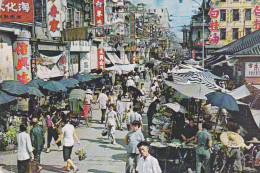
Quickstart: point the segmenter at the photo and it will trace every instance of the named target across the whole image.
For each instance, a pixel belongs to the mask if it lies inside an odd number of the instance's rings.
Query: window
[[[72,8],[71,7],[66,9],[66,13],[67,17],[66,18],[66,28],[70,28],[73,27],[72,24]]]
[[[233,21],[239,21],[239,10],[238,9],[234,9],[233,12]]]
[[[75,28],[76,27],[80,27],[80,23],[81,25],[80,20],[80,11],[75,10],[74,15]]]
[[[220,40],[226,40],[226,29],[220,29]]]
[[[251,33],[251,28],[245,28],[245,34],[247,35]]]
[[[245,20],[251,20],[251,9],[246,9],[245,14]]]
[[[221,2],[226,2],[226,0],[221,0]]]
[[[202,38],[201,37],[201,33],[202,32],[198,31],[198,39]]]
[[[84,62],[84,69],[88,69],[89,67],[89,66],[88,62]]]
[[[220,10],[220,21],[226,21],[226,10]]]
[[[34,16],[36,17],[34,17],[36,22],[38,22],[45,23],[46,21],[46,1],[44,0],[35,0],[34,3],[35,1],[34,6]]]
[[[238,38],[238,28],[233,28],[233,40],[239,39]]]

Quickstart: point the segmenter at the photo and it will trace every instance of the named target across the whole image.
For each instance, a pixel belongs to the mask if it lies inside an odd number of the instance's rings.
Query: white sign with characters
[[[260,75],[260,62],[246,62],[245,65],[245,77],[259,77]]]

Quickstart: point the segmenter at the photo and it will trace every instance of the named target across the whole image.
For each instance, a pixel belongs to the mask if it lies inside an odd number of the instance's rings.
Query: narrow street
[[[125,168],[126,160],[126,146],[124,142],[124,138],[128,131],[126,129],[126,125],[124,125],[124,131],[116,130],[116,143],[115,145],[108,143],[107,136],[103,137],[101,133],[104,128],[104,124],[100,123],[101,116],[101,112],[98,108],[98,104],[94,105],[92,127],[87,127],[81,124],[76,130],[76,131],[81,143],[80,145],[76,144],[76,141],[73,149],[72,158],[74,162],[78,167],[80,173],[120,173],[124,172]],[[58,151],[57,146],[51,146],[51,152],[49,153],[42,152],[41,157],[41,163],[43,167],[42,173],[65,172],[67,171],[62,171],[63,166],[65,166],[65,162],[63,160],[63,156],[62,151]],[[0,173],[6,173],[17,172],[17,155],[16,150],[2,153],[0,151]],[[79,161],[78,156],[74,153],[79,149],[84,149],[86,152],[86,159],[82,161]],[[144,129],[145,127],[144,135],[146,135],[147,127],[147,119],[146,114],[143,115]],[[151,100],[147,95],[147,99],[146,103],[145,112],[146,113]],[[149,91],[149,83],[145,81],[146,90]],[[124,106],[130,99],[123,99]]]

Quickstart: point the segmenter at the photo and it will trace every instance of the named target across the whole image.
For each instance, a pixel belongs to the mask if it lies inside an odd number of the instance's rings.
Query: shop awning
[[[106,54],[109,60],[114,64],[123,64],[122,60],[120,59],[119,58],[115,53],[112,53],[108,52],[110,53],[107,52]]]
[[[64,73],[60,71],[60,70],[57,65],[54,65],[52,69],[50,70],[48,67],[40,65],[37,65],[37,77],[40,79],[47,79],[57,77],[64,76]]]

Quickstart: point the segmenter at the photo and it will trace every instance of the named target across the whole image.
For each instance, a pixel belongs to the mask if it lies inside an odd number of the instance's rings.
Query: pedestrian
[[[156,110],[158,103],[159,105],[160,100],[159,102],[159,99],[157,99],[151,103],[148,108],[147,114],[148,122],[148,132],[150,132],[150,127],[152,126],[152,122],[153,116],[157,111],[157,108]]]
[[[113,109],[113,105],[111,105],[113,104],[109,105],[109,109],[106,113],[106,116],[105,127],[107,127],[108,140],[113,144],[116,144],[115,133],[116,125],[116,121],[119,125],[119,123],[116,112]]]
[[[122,81],[122,87],[123,93],[123,97],[126,97],[127,88],[126,84],[127,80],[127,77],[125,76]]]
[[[71,165],[73,168],[73,173],[75,173],[79,170],[77,166],[75,165],[71,159],[71,157],[72,149],[74,145],[74,141],[73,137],[75,138],[78,144],[80,144],[80,142],[76,134],[74,126],[69,123],[69,118],[66,118],[64,122],[65,126],[62,129],[61,135],[59,137],[53,144],[54,146],[61,141],[62,138],[63,140],[63,157],[65,162],[67,162],[67,164],[64,168],[65,171],[69,171]]]
[[[146,102],[145,98],[146,94],[146,90],[144,86],[144,83],[141,83],[141,87],[140,90],[143,96],[141,96],[141,100],[144,104]]]
[[[141,130],[143,130],[143,126],[142,117],[137,111],[139,110],[137,109],[139,108],[135,107],[133,108],[133,112],[130,116],[130,124],[131,124],[135,121],[139,121],[141,126],[141,127],[138,128]]]
[[[91,107],[91,103],[93,102],[93,98],[92,94],[93,94],[91,90],[89,89],[87,89],[83,104],[84,113],[84,117],[86,120],[87,123],[87,116],[89,111]]]
[[[116,107],[117,97],[117,96],[115,92],[111,92],[113,93],[109,96],[109,105],[112,104],[115,110]]]
[[[56,115],[56,111],[52,111],[51,116],[52,114],[51,118],[50,115],[47,115],[47,119],[46,121],[48,129],[47,140],[47,148],[46,153],[48,153],[52,150],[50,150],[50,146],[52,138],[54,138],[54,140],[57,140],[59,136],[58,133],[58,128],[57,128],[61,120],[58,121]],[[60,151],[62,150],[61,146],[61,142],[60,142],[56,145],[58,145],[58,150]]]
[[[126,123],[128,131],[132,130],[131,129],[130,118],[131,114],[133,114],[133,112],[132,105],[130,105],[128,106],[127,104],[128,110],[127,108],[126,119]]]
[[[158,160],[149,154],[149,146],[148,142],[142,141],[137,146],[142,157],[138,161],[136,169],[138,173],[162,173],[161,169],[159,165]]]
[[[42,152],[45,141],[44,133],[42,128],[38,125],[38,120],[37,118],[33,118],[32,121],[33,127],[30,134],[31,138],[31,142],[34,149],[33,151],[34,157],[34,159],[37,164],[38,169],[37,172],[40,172],[42,170],[42,166],[40,166],[40,162],[41,152]]]
[[[189,119],[189,124],[184,128],[182,134],[181,133],[182,140],[186,142],[187,143],[188,143],[194,140],[196,135],[198,131],[199,130],[197,125],[194,124],[194,119],[192,118]]]
[[[136,75],[134,77],[135,84],[137,88],[139,87],[140,79],[139,75],[138,74],[137,72]]]
[[[127,87],[131,86],[135,87],[135,82],[133,81],[131,76],[129,76],[127,81],[126,84]]]
[[[141,116],[143,114],[144,110],[144,106],[145,106],[143,102],[141,101],[139,96],[137,97],[136,98],[134,102],[133,101],[133,106],[138,110],[136,110]]]
[[[122,96],[120,95],[118,95],[117,102],[117,107],[116,105],[117,111],[117,113],[120,127],[119,125],[119,129],[122,131],[123,131],[123,127],[122,129],[123,123],[123,105],[121,99]]]
[[[133,173],[136,168],[139,157],[139,151],[137,147],[137,146],[139,142],[144,141],[144,137],[142,132],[139,130],[138,129],[140,126],[141,125],[140,122],[135,120],[135,121],[132,122],[132,130],[129,132],[127,134],[124,140],[124,141],[127,145],[127,154],[126,169],[126,173]]]
[[[150,91],[150,95],[152,99],[153,98],[155,90],[156,90],[156,87],[154,83],[151,85]]]
[[[21,124],[20,127],[20,133],[17,134],[17,142],[18,146],[17,153],[17,163],[18,173],[26,173],[28,172],[27,168],[30,160],[30,158],[32,162],[34,159],[33,148],[31,142],[31,140],[29,134],[26,133],[26,129],[27,129],[25,124]]]
[[[100,109],[101,109],[102,116],[101,117],[101,121],[102,125],[104,120],[105,120],[106,111],[108,102],[108,97],[104,92],[103,94],[103,90],[101,90],[101,94],[100,92],[98,99],[97,98],[97,102],[99,102]]]
[[[205,122],[202,125],[202,130],[198,132],[197,133],[195,137],[195,142],[199,143],[198,144],[198,146],[196,150],[196,173],[201,173],[201,171],[202,163],[204,162],[205,169],[205,173],[210,173],[210,149],[212,146],[212,138],[208,130],[210,130],[211,126],[211,125]]]

